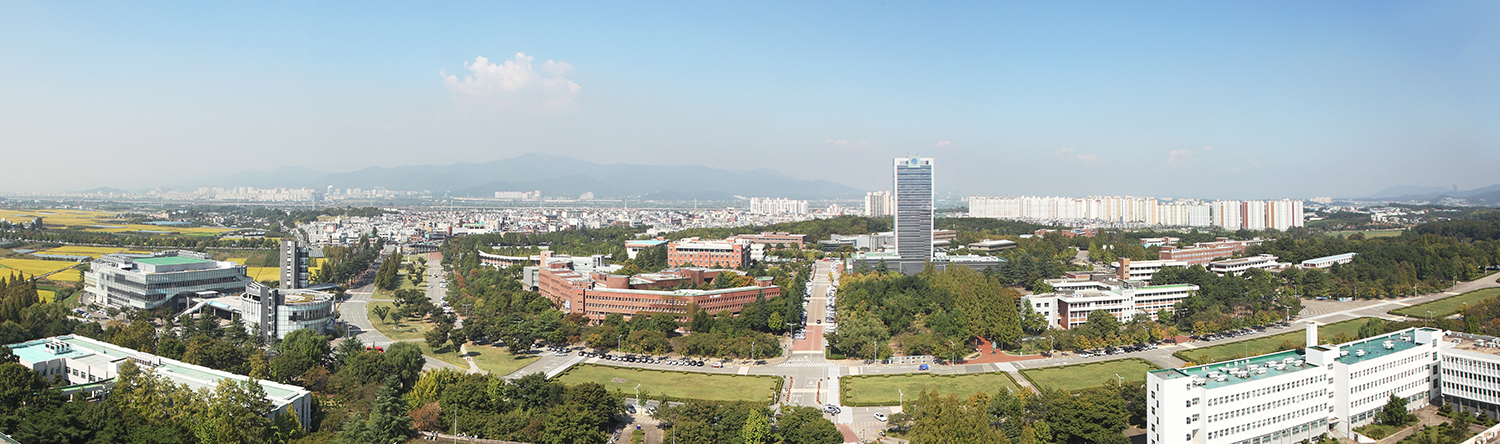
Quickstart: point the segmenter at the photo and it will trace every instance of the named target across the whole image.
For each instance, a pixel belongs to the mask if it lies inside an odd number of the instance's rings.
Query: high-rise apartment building
[[[903,261],[925,261],[933,256],[933,158],[894,158],[895,219],[896,252]]]
[[[894,197],[891,192],[883,190],[870,192],[865,196],[864,207],[866,216],[873,217],[893,216],[895,207]]]

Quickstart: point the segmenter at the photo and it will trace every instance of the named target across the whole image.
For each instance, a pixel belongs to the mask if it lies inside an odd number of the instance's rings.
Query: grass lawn
[[[477,366],[493,375],[502,376],[508,375],[532,363],[538,358],[534,355],[514,355],[504,348],[470,343],[467,347]]]
[[[1198,365],[1272,353],[1284,342],[1290,341],[1300,346],[1305,344],[1305,329],[1297,328],[1284,333],[1266,337],[1223,344],[1177,352],[1174,356]],[[1357,338],[1359,329],[1371,318],[1357,318],[1336,323],[1319,326],[1319,342],[1329,342],[1342,333]]]
[[[424,355],[432,357],[444,362],[454,365],[465,371],[469,368],[468,363],[461,357],[457,353],[444,348],[445,352],[441,353],[437,352],[427,345],[425,340],[420,341],[412,341],[420,347]]]
[[[1392,314],[1422,318],[1440,318],[1450,316],[1459,312],[1466,304],[1471,306],[1500,295],[1500,288],[1488,288],[1443,298],[1416,305],[1388,311]]]
[[[565,384],[575,384],[593,382],[601,384],[611,391],[617,390],[634,396],[636,384],[640,384],[640,390],[652,396],[663,395],[679,399],[691,399],[715,401],[769,401],[776,384],[776,376],[749,376],[680,372],[656,371],[583,364],[579,364],[558,378]]]
[[[1380,440],[1403,429],[1394,426],[1382,424],[1369,424],[1364,426],[1356,427],[1355,431],[1360,433],[1370,438]]]
[[[366,304],[368,318],[377,331],[394,341],[398,341],[410,339],[425,339],[425,333],[430,327],[426,322],[407,320],[397,323],[388,316],[386,321],[382,322],[372,311],[377,306],[385,306],[394,308],[394,303],[388,302],[371,302]]]
[[[1148,371],[1157,370],[1158,367],[1140,358],[1130,358],[1088,364],[1021,370],[1021,373],[1042,389],[1057,389],[1073,391],[1120,382],[1116,375],[1126,381],[1144,381]]]
[[[849,405],[898,405],[901,401],[902,392],[907,396],[915,396],[923,390],[935,390],[944,395],[955,395],[964,400],[978,391],[993,395],[1007,390],[1018,390],[1007,374],[998,372],[950,376],[927,374],[880,375],[847,376],[841,379],[842,401]]]

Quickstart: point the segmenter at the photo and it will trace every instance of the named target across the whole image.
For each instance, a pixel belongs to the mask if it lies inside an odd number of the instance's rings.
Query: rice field
[[[41,301],[44,303],[50,303],[55,301],[56,296],[56,292],[51,290],[44,290],[38,289],[37,291]]]
[[[101,247],[79,246],[62,246],[43,251],[40,253],[53,254],[58,254],[82,256],[89,256],[96,259],[101,256],[107,254],[118,253],[125,249],[116,247]]]
[[[247,267],[246,275],[258,282],[263,281],[274,281],[280,279],[279,268],[277,267]]]
[[[73,266],[78,264],[74,262],[28,259],[0,258],[0,273],[20,272],[30,276],[38,276]],[[74,271],[69,271],[50,277],[51,280],[78,282],[78,273]]]
[[[127,223],[117,220],[118,214],[97,211],[56,209],[34,210],[0,209],[0,218],[17,223],[27,223],[37,217],[41,217],[46,228],[67,229],[76,229],[93,232],[124,233],[138,232],[146,234],[159,234],[201,236],[212,236],[236,230],[228,228],[200,227],[177,227]]]

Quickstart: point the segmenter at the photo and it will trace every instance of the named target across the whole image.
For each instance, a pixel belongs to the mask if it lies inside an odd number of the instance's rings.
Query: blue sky
[[[958,3],[884,2],[788,3],[420,4],[358,2],[237,5],[10,2],[0,5],[0,142],[8,161],[66,168],[20,168],[0,175],[0,191],[74,190],[103,186],[137,189],[295,164],[333,172],[366,167],[491,161],[530,152],[551,152],[600,162],[699,164],[738,169],[770,168],[797,177],[833,180],[863,189],[889,188],[889,158],[914,154],[937,158],[939,192],[1022,195],[1141,195],[1208,198],[1359,197],[1392,185],[1480,187],[1500,182],[1500,2]]]

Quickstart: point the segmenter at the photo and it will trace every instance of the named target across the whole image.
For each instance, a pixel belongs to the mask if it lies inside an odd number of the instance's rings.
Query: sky
[[[890,189],[892,157],[935,157],[937,191],[957,195],[1122,195],[1235,199],[1362,197],[1394,184],[1472,188],[1500,184],[1500,3],[1490,1],[1172,2],[886,2],[518,2],[257,2],[253,4],[11,1],[0,4],[0,156],[0,192],[66,191],[105,186],[136,190],[295,165],[334,173],[368,167],[485,162],[541,151],[602,163],[705,165],[733,169],[769,168],[798,178],[831,180],[864,190]]]

